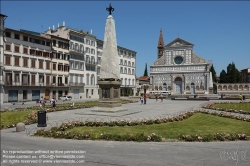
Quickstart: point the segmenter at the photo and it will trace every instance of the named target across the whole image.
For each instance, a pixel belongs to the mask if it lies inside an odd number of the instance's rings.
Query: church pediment
[[[180,38],[177,38],[171,42],[165,46],[168,47],[174,47],[189,46],[195,46],[193,44],[184,40]]]

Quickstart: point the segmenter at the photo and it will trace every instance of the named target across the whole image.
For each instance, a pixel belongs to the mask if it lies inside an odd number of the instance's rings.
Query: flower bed
[[[87,140],[103,140],[126,141],[139,141],[137,142],[146,141],[167,141],[163,138],[154,133],[150,135],[145,135],[144,133],[130,134],[119,135],[117,134],[103,133],[99,135],[93,135],[89,132],[85,132],[82,134],[66,131],[75,127],[85,126],[92,127],[107,126],[111,127],[116,126],[128,126],[149,125],[163,123],[176,122],[181,121],[190,117],[196,113],[200,112],[201,113],[209,114],[217,116],[225,117],[250,122],[250,118],[239,117],[222,113],[211,112],[204,110],[200,111],[192,111],[170,118],[164,118],[152,120],[146,120],[146,119],[139,121],[130,121],[122,120],[106,122],[98,121],[84,121],[86,122],[75,121],[67,123],[63,123],[60,127],[54,127],[47,131],[43,130],[39,130],[33,135],[38,136],[58,138],[72,139]],[[228,141],[239,140],[246,140],[247,136],[244,134],[227,134],[217,133],[213,135],[180,135],[178,140],[185,141],[200,141],[204,142],[213,141],[223,141],[230,140]]]
[[[218,108],[213,105],[217,104],[213,102],[214,103],[210,103],[205,106],[201,107],[203,108],[215,110],[229,112],[235,113],[244,114],[250,115],[250,112],[248,111],[240,110],[232,109],[222,108]],[[229,104],[233,102],[231,102],[222,102],[219,104]],[[244,102],[240,102],[238,103],[242,103]],[[244,103],[246,103],[245,101]],[[249,103],[250,105],[250,102]]]
[[[72,103],[63,104],[59,104],[54,108],[48,105],[43,109],[45,109],[47,113],[52,112],[61,111],[77,109],[88,108],[90,108],[98,105],[98,101],[91,101],[93,102],[75,103],[75,105],[71,107]],[[38,106],[34,106],[24,109],[18,109],[14,111],[20,111],[35,110],[31,112],[24,121],[22,121],[24,124],[29,125],[35,123],[37,123],[38,119],[37,118],[37,112],[34,112],[42,109]],[[1,125],[0,127],[0,130],[8,128],[12,128],[16,126],[16,124],[9,124],[5,125]],[[137,100],[121,100],[123,104],[133,103],[138,102]],[[12,112],[15,113],[12,111],[4,111],[0,113],[8,112]]]

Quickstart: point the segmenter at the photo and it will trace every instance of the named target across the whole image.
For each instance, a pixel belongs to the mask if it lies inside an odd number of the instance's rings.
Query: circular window
[[[177,64],[181,64],[183,62],[183,58],[181,56],[177,56],[176,58],[175,56],[174,62]]]

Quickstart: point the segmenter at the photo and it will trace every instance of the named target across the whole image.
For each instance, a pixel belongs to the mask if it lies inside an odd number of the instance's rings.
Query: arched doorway
[[[49,100],[50,98],[50,90],[46,89],[45,92],[45,100]]]
[[[193,83],[191,83],[191,89],[190,90],[191,94],[195,94],[195,84]]]
[[[182,94],[182,79],[179,77],[178,76],[175,80],[176,90],[176,94]]]
[[[167,87],[166,83],[163,83],[163,91],[167,91]]]

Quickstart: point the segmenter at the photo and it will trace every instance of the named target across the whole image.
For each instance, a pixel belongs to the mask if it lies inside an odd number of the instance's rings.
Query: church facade
[[[158,58],[153,64],[150,68],[150,82],[152,86],[152,90],[157,91],[168,91],[172,94],[205,94],[212,93],[213,82],[212,81],[212,76],[210,70],[212,63],[207,61],[195,54],[194,49],[193,51],[194,44],[191,43],[180,38],[177,38],[171,42],[164,46],[163,34],[162,36],[162,30],[160,30],[160,33],[157,50],[158,52],[157,54]]]

